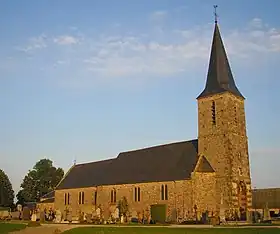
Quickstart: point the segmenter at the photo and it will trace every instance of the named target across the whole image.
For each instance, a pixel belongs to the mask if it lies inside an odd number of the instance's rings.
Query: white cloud
[[[157,10],[159,11],[154,11],[150,16],[151,20],[156,21],[160,21],[164,19],[165,19],[168,14],[168,12],[163,10]]]
[[[155,76],[169,76],[192,69],[196,66],[206,62],[209,56],[213,30],[213,25],[208,24],[200,27],[164,30],[160,34],[158,38],[154,30],[152,33],[133,34],[128,32],[127,35],[103,35],[93,37],[85,35],[81,37],[67,36],[61,36],[51,40],[41,36],[33,40],[33,44],[29,46],[27,50],[46,47],[51,50],[53,44],[69,45],[78,43],[80,45],[68,51],[64,46],[58,48],[54,47],[52,51],[53,64],[56,64],[56,68],[64,69],[66,64],[60,61],[67,61],[67,69],[78,71],[79,70],[90,77],[112,77]],[[255,19],[250,22],[250,26],[223,33],[224,30],[221,28],[223,39],[230,58],[236,57],[249,60],[250,61],[260,59],[262,54],[275,53],[280,52],[280,30],[276,28],[256,28],[256,23],[263,22],[259,19]],[[155,12],[154,15],[163,15],[166,13],[160,12]],[[251,26],[251,22],[255,23]],[[82,39],[83,43],[79,43]]]
[[[250,26],[256,28],[262,28],[263,27],[263,23],[262,19],[258,18],[253,18],[249,23]]]
[[[45,34],[42,34],[37,37],[34,37],[30,38],[28,44],[24,47],[19,47],[15,48],[17,49],[24,52],[32,52],[32,51],[44,48],[48,47],[47,46],[47,38]]]
[[[72,36],[66,35],[62,36],[60,36],[53,39],[54,43],[62,45],[66,45],[77,44],[79,41],[79,39]]]

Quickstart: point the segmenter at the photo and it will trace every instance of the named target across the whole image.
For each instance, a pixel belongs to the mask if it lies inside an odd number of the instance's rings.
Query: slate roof
[[[53,196],[52,198],[48,198],[40,201],[39,203],[54,203],[55,199]]]
[[[197,98],[197,99],[215,94],[221,93],[227,91],[231,92],[231,93],[244,99],[243,95],[241,94],[236,85],[233,77],[229,63],[223,43],[220,33],[219,28],[217,23],[215,23],[215,27],[214,32],[210,57],[209,65],[206,83],[205,88],[202,92]]]
[[[198,151],[198,139],[193,140],[162,145],[131,151],[120,153],[117,158],[101,161],[75,165],[69,172],[61,182],[56,189],[82,188],[87,187],[91,187],[103,185],[130,184],[150,182],[169,181],[187,179],[189,179],[198,159],[197,153]]]
[[[198,164],[196,170],[196,172],[215,172],[213,168],[210,164],[208,160],[204,157],[206,156],[202,156],[201,159]]]
[[[54,195],[55,191],[52,191],[48,193],[41,197],[40,199],[45,199],[52,198],[56,195],[55,194]]]
[[[260,209],[264,209],[267,205],[268,208],[280,209],[280,188],[267,188],[263,189],[253,189],[252,192],[252,208]]]

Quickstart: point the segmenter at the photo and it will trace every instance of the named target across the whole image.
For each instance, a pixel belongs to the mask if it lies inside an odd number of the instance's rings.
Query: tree
[[[36,163],[32,170],[29,170],[28,174],[25,176],[21,185],[21,189],[17,195],[18,203],[22,204],[25,202],[35,202],[39,201],[40,197],[52,191],[64,176],[64,172],[63,169],[54,167],[52,161],[48,159],[42,159]]]
[[[126,217],[129,210],[128,206],[128,202],[126,197],[123,197],[120,201],[119,199],[118,206],[120,217],[122,214],[125,218]]]
[[[4,171],[0,169],[0,207],[12,207],[14,203],[14,191],[13,191],[11,183],[8,177],[4,172]]]

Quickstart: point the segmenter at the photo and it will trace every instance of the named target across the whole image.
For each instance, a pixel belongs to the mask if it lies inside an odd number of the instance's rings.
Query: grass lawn
[[[148,228],[144,227],[88,227],[80,227],[82,228],[77,228],[66,231],[64,234],[280,234],[280,229],[274,228],[217,228],[211,228],[207,229],[197,228],[175,228],[153,227]]]
[[[26,226],[25,224],[21,224],[9,223],[1,223],[0,221],[0,234],[6,234],[10,232],[20,230],[25,228]]]

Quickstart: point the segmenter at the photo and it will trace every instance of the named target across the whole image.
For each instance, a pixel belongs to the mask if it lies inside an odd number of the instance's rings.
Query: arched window
[[[116,203],[116,190],[114,189],[112,190],[111,191],[111,203]]]
[[[166,185],[162,185],[161,188],[161,200],[168,200],[168,186]]]
[[[134,198],[135,202],[140,202],[140,187],[135,187],[134,192]]]
[[[84,204],[84,192],[79,192],[79,204]]]
[[[93,202],[96,206],[97,202],[97,191],[94,191],[93,196]]]
[[[65,193],[64,196],[64,203],[65,205],[69,205],[70,203],[70,194],[69,193]]]

